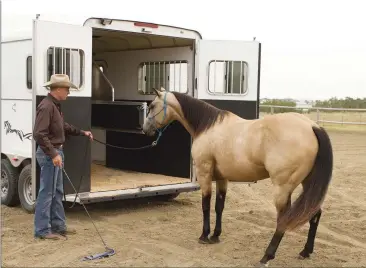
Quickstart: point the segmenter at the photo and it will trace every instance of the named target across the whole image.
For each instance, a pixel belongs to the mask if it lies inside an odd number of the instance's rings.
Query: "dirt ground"
[[[168,266],[172,267],[203,266],[236,266],[247,267],[256,264],[262,256],[273,234],[275,226],[275,211],[272,201],[272,190],[269,180],[250,186],[243,184],[229,184],[226,207],[223,216],[223,232],[220,245],[203,245],[196,243],[202,227],[200,192],[182,194],[172,201],[168,202],[143,200],[132,202],[119,202],[89,205],[88,209],[108,246],[116,249],[116,255],[106,259],[82,262],[81,257],[105,251],[103,245],[82,206],[67,212],[68,225],[77,229],[78,235],[71,236],[65,241],[42,241],[33,239],[33,215],[28,214],[20,208],[1,207],[2,220],[1,224],[2,236],[2,266],[47,267],[56,266],[60,267],[95,266]],[[331,131],[331,136],[335,152],[335,160],[334,177],[324,205],[315,245],[315,252],[309,260],[296,259],[305,244],[308,229],[308,225],[295,232],[285,234],[275,259],[270,263],[270,267],[355,267],[366,266],[366,132],[352,133]],[[214,205],[212,205],[211,220],[212,231],[214,226]]]

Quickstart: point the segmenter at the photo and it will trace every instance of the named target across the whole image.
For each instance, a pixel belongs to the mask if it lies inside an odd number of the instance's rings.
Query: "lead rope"
[[[94,226],[106,250],[105,252],[87,256],[82,259],[82,261],[89,260],[99,259],[112,256],[115,254],[115,250],[111,248],[109,248],[103,239],[95,224],[86,208],[78,194],[78,192],[75,188],[68,175],[63,167],[61,167],[62,171],[63,171],[74,190],[76,195],[75,197],[74,204],[78,196],[80,201],[86,212]],[[120,149],[131,150],[136,150],[143,149],[156,146],[162,134],[165,130],[170,124],[172,122],[170,122],[162,129],[164,130],[156,129],[159,133],[157,139],[150,145],[134,148],[129,148],[118,146],[113,145],[102,142],[96,139],[92,139],[95,141],[105,145],[108,146]],[[163,109],[156,114],[152,117],[147,119],[151,119],[158,115],[162,110],[164,110],[164,114],[162,122],[163,121],[164,121],[166,114],[166,95],[168,94],[165,94],[164,99],[164,104]],[[65,202],[66,200],[65,196],[64,194]]]
[[[62,166],[61,168],[62,170],[66,176],[74,190],[77,197],[78,195],[80,202],[84,208],[86,212],[94,226],[104,246],[106,250],[105,252],[87,256],[82,259],[82,261],[89,260],[91,260],[103,258],[111,256],[115,254],[115,250],[111,248],[109,248],[103,239],[96,226],[90,215],[82,201],[77,192],[77,191],[74,186],[66,172],[64,168]]]
[[[110,147],[127,150],[140,150],[145,149],[156,146],[157,145],[160,138],[165,130],[170,124],[172,122],[170,122],[161,130],[157,128],[158,133],[159,133],[157,138],[156,140],[151,143],[153,144],[143,146],[141,147],[130,148],[113,145],[94,139],[93,140],[99,143]],[[164,96],[164,101],[163,108],[157,113],[153,116],[148,118],[150,120],[154,118],[163,111],[164,111],[164,113],[162,121],[163,122],[166,116],[166,108],[167,110],[166,100],[167,92]]]
[[[107,146],[119,149],[130,150],[140,150],[149,148],[153,147],[157,145],[160,138],[165,130],[169,125],[170,123],[164,127],[163,130],[157,129],[158,133],[159,132],[158,136],[156,140],[151,143],[153,144],[147,145],[140,147],[131,148],[118,146],[109,144],[98,140],[94,138],[93,137],[93,141],[94,141]]]

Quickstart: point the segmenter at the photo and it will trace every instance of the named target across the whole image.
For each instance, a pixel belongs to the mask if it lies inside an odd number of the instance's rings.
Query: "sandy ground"
[[[275,226],[275,211],[272,201],[272,190],[269,180],[251,186],[235,184],[229,185],[227,201],[223,217],[223,231],[221,244],[211,245],[202,245],[197,243],[197,239],[201,232],[202,225],[200,192],[181,194],[176,200],[168,202],[143,200],[136,202],[118,202],[93,205],[88,206],[89,211],[107,244],[116,250],[116,255],[106,259],[84,262],[79,260],[86,255],[98,253],[104,250],[103,245],[87,215],[82,207],[67,212],[68,225],[77,228],[78,234],[64,241],[41,241],[33,239],[33,216],[26,213],[19,208],[1,207],[2,223],[2,266],[48,266],[68,267],[85,266],[176,266],[251,266],[259,261],[272,236]],[[334,178],[324,205],[324,211],[319,225],[314,254],[307,260],[296,259],[306,240],[308,225],[293,233],[287,233],[282,241],[275,260],[269,266],[296,267],[355,267],[366,266],[366,133],[346,133],[332,132],[331,136],[335,152],[335,161]],[[214,205],[212,205],[211,221],[214,225]]]

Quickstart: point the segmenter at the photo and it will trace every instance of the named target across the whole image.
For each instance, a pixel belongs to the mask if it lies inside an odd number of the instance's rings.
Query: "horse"
[[[201,235],[198,240],[200,243],[209,244],[219,243],[222,230],[222,218],[229,181],[238,182],[255,182],[270,178],[274,190],[273,200],[277,213],[277,220],[275,232],[263,256],[256,266],[265,267],[273,260],[280,243],[286,231],[294,230],[309,222],[309,229],[306,244],[298,256],[302,259],[309,258],[314,249],[315,238],[322,211],[322,205],[325,199],[332,176],[333,166],[333,151],[331,142],[326,130],[302,114],[292,112],[270,115],[257,119],[244,119],[229,111],[223,110],[185,94],[167,91],[163,88],[154,89],[155,97],[148,107],[147,116],[142,128],[145,135],[152,136],[159,132],[159,136],[172,121],[179,121],[189,133],[192,138],[191,154],[193,159],[196,177],[201,189],[202,199],[203,226]],[[210,230],[210,207],[213,181],[216,181],[216,201],[215,206],[216,222],[213,234],[209,238]],[[295,201],[291,204],[291,195],[295,188],[302,184],[302,192]]]

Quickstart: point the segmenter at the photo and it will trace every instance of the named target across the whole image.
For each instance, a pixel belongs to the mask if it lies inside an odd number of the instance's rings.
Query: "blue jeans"
[[[58,167],[54,165],[50,156],[46,155],[40,147],[37,148],[36,155],[37,161],[41,168],[40,177],[40,186],[36,202],[34,223],[35,227],[34,234],[37,237],[41,237],[53,232],[65,231],[66,229],[64,208],[62,203],[63,193],[63,171]],[[62,150],[58,149],[57,151],[62,159],[62,164],[64,161],[64,155]]]

